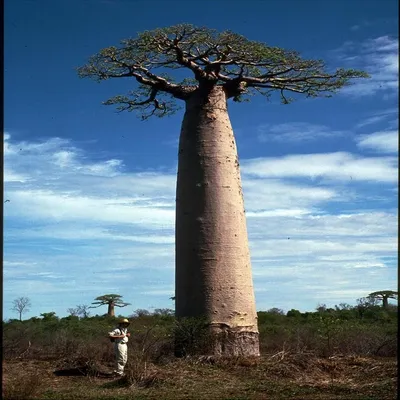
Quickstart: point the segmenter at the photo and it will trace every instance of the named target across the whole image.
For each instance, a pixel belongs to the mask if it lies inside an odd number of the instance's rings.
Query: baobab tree
[[[370,298],[378,300],[382,300],[382,305],[384,309],[388,309],[388,300],[389,298],[397,300],[398,298],[398,292],[390,290],[381,290],[383,291],[378,291],[370,293],[367,298]]]
[[[183,24],[137,34],[137,38],[122,40],[119,46],[105,48],[89,59],[88,63],[78,69],[79,76],[102,80],[125,78],[130,91],[125,95],[116,95],[103,103],[117,106],[117,111],[137,111],[143,120],[153,116],[161,117],[177,112],[179,100],[186,106],[179,139],[175,234],[176,270],[175,292],[177,317],[204,318],[209,322],[210,332],[218,337],[210,351],[215,354],[234,355],[259,355],[257,320],[242,189],[236,145],[227,109],[227,100],[241,101],[254,94],[270,97],[276,91],[284,105],[292,101],[288,94],[310,97],[330,96],[355,78],[367,77],[363,71],[338,69],[332,72],[326,71],[323,60],[303,60],[298,53],[250,40],[230,31],[219,32],[206,28]],[[184,80],[182,70],[188,73]]]
[[[18,312],[19,314],[19,320],[22,321],[22,314],[30,310],[31,304],[30,299],[27,297],[19,297],[13,301],[13,305],[12,310]]]
[[[112,317],[116,316],[115,315],[115,307],[124,307],[131,304],[122,301],[122,296],[117,294],[106,294],[95,298],[95,302],[92,302],[93,306],[88,307],[91,308],[96,308],[105,305],[109,306],[108,307],[107,316]]]

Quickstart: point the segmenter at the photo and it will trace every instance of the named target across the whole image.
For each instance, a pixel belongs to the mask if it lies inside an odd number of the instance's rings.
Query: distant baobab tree
[[[393,299],[397,300],[398,298],[398,293],[397,291],[387,290],[381,290],[383,291],[378,291],[370,293],[367,297],[372,298],[378,300],[382,300],[382,305],[384,309],[388,309],[388,299]]]
[[[95,302],[92,302],[93,306],[88,307],[91,308],[96,308],[105,305],[109,306],[108,307],[107,315],[110,317],[114,317],[115,315],[115,307],[124,307],[128,305],[130,305],[130,303],[126,303],[122,301],[122,296],[117,294],[106,294],[95,298]]]

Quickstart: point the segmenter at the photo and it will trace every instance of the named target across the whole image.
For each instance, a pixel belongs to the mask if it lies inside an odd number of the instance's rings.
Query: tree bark
[[[209,324],[209,330],[214,340],[209,352],[215,355],[232,356],[236,355],[259,356],[258,329],[244,206],[236,144],[227,110],[227,99],[223,87],[216,87],[195,91],[186,102],[186,109],[181,130],[179,148],[176,204],[176,314],[177,318],[190,317],[205,317]]]
[[[384,309],[386,309],[384,310],[388,309],[388,296],[383,295],[382,298],[383,304],[382,304]]]
[[[114,305],[113,303],[108,303],[108,313],[107,313],[109,317],[113,317],[115,316]]]

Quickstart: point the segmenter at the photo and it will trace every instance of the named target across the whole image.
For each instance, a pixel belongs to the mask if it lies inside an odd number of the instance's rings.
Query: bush
[[[386,310],[379,306],[363,303],[353,307],[344,304],[332,309],[320,307],[320,311],[303,313],[292,308],[285,316],[279,309],[258,312],[260,349],[262,354],[276,353],[284,349],[294,352],[312,352],[318,355],[327,356],[336,354],[365,356],[369,355],[396,356],[397,348],[397,307],[392,305]],[[44,313],[42,318],[32,318],[26,321],[12,320],[3,323],[3,356],[4,360],[17,359],[59,359],[85,357],[89,360],[109,364],[114,360],[113,347],[105,335],[116,325],[116,319],[103,316],[96,316],[84,318],[70,317],[59,319],[52,313]],[[206,320],[184,319],[177,321],[169,309],[161,309],[152,315],[140,312],[137,317],[131,317],[129,349],[131,355],[138,355],[147,362],[156,363],[163,363],[172,358],[176,347],[182,356],[192,354],[204,354],[212,345]]]

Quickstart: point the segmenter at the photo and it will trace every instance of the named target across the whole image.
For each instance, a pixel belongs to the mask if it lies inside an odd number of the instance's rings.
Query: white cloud
[[[56,221],[93,221],[124,224],[136,224],[146,226],[172,226],[174,218],[174,210],[152,205],[150,201],[143,205],[131,198],[120,198],[118,199],[79,195],[65,191],[35,190],[13,190],[8,197],[12,197],[12,207],[6,208],[5,217],[24,218],[29,218],[32,220],[44,219]]]
[[[397,181],[397,159],[393,157],[364,157],[344,152],[338,152],[334,153],[306,154],[291,155],[280,157],[260,158],[242,161],[242,171],[246,174],[262,178],[289,178],[300,177],[314,179],[321,177],[338,180],[347,180],[370,181],[386,183],[393,183]]]
[[[317,187],[286,182],[276,179],[255,179],[251,176],[252,172],[252,160],[244,160],[242,163],[243,180],[242,184],[244,193],[246,209],[249,212],[254,212],[267,211],[271,213],[278,213],[282,214],[282,212],[309,213],[309,209],[313,206],[335,199],[339,195],[334,189]]]
[[[312,213],[311,212],[311,210],[303,209],[273,209],[275,210],[271,210],[252,212],[247,212],[246,215],[248,218],[257,217],[269,217],[267,218],[276,217],[298,217]]]
[[[290,246],[294,245],[296,240],[304,240],[304,238],[320,239],[321,238],[336,240],[345,237],[349,240],[358,240],[362,237],[378,237],[388,235],[395,236],[397,231],[397,224],[394,219],[396,215],[392,212],[385,212],[371,211],[367,212],[353,211],[352,213],[340,214],[322,214],[314,213],[299,215],[289,215],[277,217],[273,217],[262,215],[257,215],[257,218],[249,218],[248,223],[251,229],[249,237],[253,237],[251,232],[261,232],[263,237],[269,240],[272,237],[283,239],[291,238]],[[262,232],[263,225],[268,224],[269,229],[268,232]],[[285,243],[286,248],[289,243]]]
[[[7,239],[41,239],[45,238],[52,239],[58,239],[72,241],[85,241],[98,240],[109,241],[130,242],[154,244],[174,244],[174,233],[166,234],[169,231],[163,227],[162,231],[158,230],[157,233],[150,233],[133,235],[125,234],[121,232],[118,233],[114,230],[101,227],[86,225],[84,230],[77,231],[76,226],[73,222],[65,222],[61,225],[58,223],[44,225],[39,228],[32,228],[22,232],[9,228],[7,235]],[[120,227],[119,231],[124,230]]]
[[[315,256],[333,254],[337,253],[342,254],[347,252],[354,253],[358,253],[362,254],[371,250],[371,246],[374,246],[374,253],[386,254],[395,252],[397,248],[397,238],[394,236],[390,238],[373,238],[372,240],[368,238],[355,238],[343,240],[343,237],[320,239],[316,238],[304,239],[282,238],[284,239],[273,239],[269,238],[251,241],[251,247],[252,257],[256,258],[261,257],[270,256],[297,256],[296,263],[300,263],[299,258],[307,256],[307,260],[302,262],[304,264],[309,264]],[[287,262],[287,266],[292,263]]]
[[[398,126],[398,122],[397,118],[398,114],[398,109],[396,108],[390,108],[388,109],[375,112],[369,117],[364,119],[357,124],[356,123],[356,128],[361,128],[384,121],[389,125],[389,127],[397,128]],[[396,119],[391,119],[394,118]]]
[[[359,43],[350,41],[346,42],[338,49],[334,51],[335,57],[339,59],[342,63],[348,63],[348,67],[364,70],[371,75],[371,79],[363,79],[357,80],[350,86],[343,88],[341,92],[353,96],[370,96],[380,92],[386,95],[397,96],[398,88],[398,38],[386,36],[382,36]]]
[[[318,303],[323,303],[330,307],[343,302],[355,304],[355,299],[366,296],[378,287],[383,287],[396,290],[396,279],[393,279],[395,271],[387,267],[381,267],[360,269],[353,266],[345,268],[341,266],[341,262],[325,263],[318,260],[311,262],[307,260],[294,262],[289,266],[282,261],[281,265],[272,261],[263,263],[263,268],[261,274],[255,275],[255,283],[256,299],[262,301],[266,306],[256,307],[260,310],[264,310],[274,306],[286,310],[293,308],[303,311],[309,311],[315,309]]]
[[[322,139],[333,139],[349,133],[344,131],[332,130],[325,126],[301,122],[295,122],[293,123],[284,123],[275,125],[265,124],[258,127],[258,139],[262,142],[272,141],[285,142],[301,142]]]
[[[169,174],[153,172],[125,174],[122,169],[123,161],[114,159],[97,162],[88,162],[82,150],[72,146],[70,142],[56,138],[34,143],[27,142],[11,143],[9,134],[5,139],[5,146],[9,150],[5,155],[5,193],[9,196],[12,206],[5,209],[5,218],[27,218],[31,220],[74,221],[96,221],[110,223],[134,224],[155,226],[160,225],[173,225],[174,196],[176,176]],[[22,151],[16,150],[22,147]]]
[[[65,315],[66,308],[83,303],[88,304],[101,293],[116,292],[134,304],[131,309],[148,308],[150,304],[163,308],[173,292],[174,270],[174,217],[176,176],[172,170],[133,173],[126,170],[122,160],[90,161],[90,155],[65,140],[55,139],[39,142],[14,142],[9,135],[5,137],[5,166],[9,177],[23,177],[23,179],[9,179],[5,184],[5,196],[12,201],[4,205],[5,220],[4,259],[4,288],[7,299],[17,293],[27,294],[35,304],[40,304],[40,312],[56,311],[60,315]],[[364,204],[366,194],[357,188],[343,187],[341,181],[352,179],[364,185],[379,183],[393,190],[397,175],[394,157],[362,157],[347,153],[294,155],[270,158],[242,160],[243,186],[258,308],[265,309],[275,306],[288,309],[297,308],[298,299],[303,298],[303,309],[313,309],[319,301],[351,301],[380,287],[388,287],[396,278],[394,270],[397,254],[397,211],[373,209],[365,211],[355,208]],[[323,185],[315,183],[318,176],[331,179]],[[68,307],[60,297],[59,293],[68,294]],[[381,207],[383,200],[375,200],[372,206]],[[282,286],[289,295],[281,299]],[[332,210],[327,204],[335,204]]]
[[[29,180],[29,177],[26,175],[20,174],[10,170],[8,167],[5,167],[3,173],[3,178],[5,183],[8,182],[18,182],[23,183]]]
[[[153,289],[147,290],[140,292],[140,293],[144,295],[157,296],[170,296],[170,297],[174,296],[174,292],[175,290],[173,286],[170,286],[169,289]]]
[[[398,51],[399,46],[398,43],[398,39],[392,38],[388,36],[382,36],[377,38],[366,41],[364,44],[366,51],[371,53],[377,51],[375,52],[379,52],[383,53],[389,51],[394,51],[392,52]],[[397,68],[393,69],[397,71]]]
[[[370,149],[374,150],[378,152],[389,153],[397,153],[399,146],[399,131],[382,131],[366,135],[359,135],[356,139],[358,146],[362,148]]]

